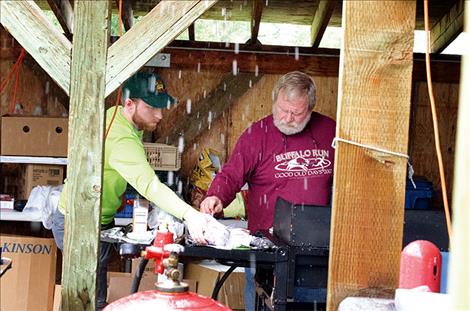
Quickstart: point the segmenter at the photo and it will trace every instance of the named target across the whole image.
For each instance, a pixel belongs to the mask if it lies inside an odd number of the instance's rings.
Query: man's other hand
[[[201,202],[200,207],[200,211],[207,214],[213,215],[221,212],[223,207],[221,200],[216,196],[208,196],[210,197],[207,197]]]
[[[204,231],[206,227],[208,220],[205,215],[190,207],[183,216],[183,220],[184,219],[189,232],[193,240],[200,244],[207,244],[207,243],[204,237]]]

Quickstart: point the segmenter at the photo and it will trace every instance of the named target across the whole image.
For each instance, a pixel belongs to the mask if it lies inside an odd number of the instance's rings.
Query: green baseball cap
[[[139,72],[134,75],[125,82],[123,86],[123,95],[127,98],[139,98],[146,102],[149,105],[156,108],[164,108],[168,107],[175,102],[175,99],[167,93],[166,88],[164,82],[159,75],[155,74],[145,73],[141,73]]]

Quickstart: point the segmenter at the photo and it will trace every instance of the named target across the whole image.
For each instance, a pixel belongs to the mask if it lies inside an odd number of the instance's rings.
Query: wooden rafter
[[[68,155],[67,209],[65,225],[65,230],[62,284],[62,295],[61,310],[95,310],[96,275],[100,229],[101,201],[103,153],[105,71],[108,47],[110,23],[109,15],[110,1],[77,1],[75,7],[75,33],[73,42],[74,46],[72,55]]]
[[[8,31],[66,93],[69,94],[70,84],[70,72],[71,52],[72,44],[49,20],[38,6],[32,1],[2,1],[0,3],[0,22]]]
[[[195,41],[195,26],[193,22],[188,28],[188,32],[189,40],[191,41]]]
[[[255,45],[258,43],[258,37],[263,8],[265,2],[262,0],[253,0],[252,10],[251,27],[251,37],[248,44]]]
[[[463,30],[464,18],[464,0],[459,0],[449,11],[449,12],[442,17],[430,30],[431,52],[434,53],[439,53],[443,51]]]
[[[122,1],[122,18],[125,30],[128,31],[134,24],[134,16],[132,6],[132,1]],[[116,0],[116,1],[119,6],[119,0]]]
[[[320,46],[319,45],[333,12],[338,1],[336,0],[321,0],[318,2],[318,6],[315,12],[311,27],[311,37],[312,47],[316,48]]]
[[[109,48],[108,57],[108,64],[106,72],[106,96],[111,93],[169,43],[180,33],[187,28],[208,9],[217,2],[216,0],[210,1],[192,0],[184,1],[169,0],[162,1],[137,24],[127,32],[116,42]],[[155,21],[159,21],[158,27],[155,27]]]
[[[73,10],[72,6],[69,0],[47,0],[48,3],[51,9],[54,13],[62,28],[66,37],[70,38],[73,33],[73,21],[74,17]]]
[[[171,69],[195,69],[195,64],[199,64],[201,70],[231,71],[235,59],[240,72],[244,72],[274,74],[283,74],[290,71],[298,70],[303,71],[313,76],[323,76],[338,77],[339,57],[336,50],[323,50],[319,51],[313,48],[299,48],[299,54],[296,60],[294,48],[288,47],[259,46],[256,50],[262,53],[254,53],[249,45],[239,45],[239,54],[234,56],[233,45],[225,46],[225,44],[194,42],[189,45],[187,41],[174,41],[162,51],[171,54]],[[431,67],[434,82],[459,83],[460,79],[460,57],[451,55],[436,55],[431,60]],[[417,81],[426,81],[424,55],[415,53],[413,64],[413,79]]]
[[[416,13],[416,3],[407,1],[376,1],[343,1],[344,44],[341,53],[338,96],[338,112],[336,136],[350,142],[338,142],[336,147],[331,228],[327,304],[328,310],[337,310],[340,302],[346,297],[357,296],[391,298],[397,288],[402,245],[407,158],[378,150],[372,147],[407,155],[412,79],[414,26]],[[360,147],[353,143],[365,145]]]
[[[174,120],[175,127],[172,134],[168,135],[168,143],[172,144],[177,143],[180,135],[183,135],[185,144],[191,143],[196,137],[205,131],[210,128],[210,124],[214,123],[216,119],[222,116],[223,112],[259,80],[262,76],[248,73],[238,73],[235,77],[232,73],[228,73],[221,81],[217,87],[196,105],[189,115],[185,114],[181,120]],[[165,136],[161,141],[167,141]]]

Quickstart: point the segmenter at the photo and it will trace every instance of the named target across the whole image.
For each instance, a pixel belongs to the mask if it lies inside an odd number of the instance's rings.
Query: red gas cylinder
[[[178,255],[184,249],[181,245],[171,244],[164,244],[168,242],[171,243],[173,239],[171,234],[171,239],[162,232],[161,234],[156,237],[154,245],[146,248],[142,255],[147,259],[151,259],[155,260],[155,265],[160,267],[156,271],[161,274],[165,270],[166,281],[163,281],[156,284],[156,290],[138,292],[126,297],[120,299],[107,306],[103,311],[132,311],[136,310],[143,311],[159,311],[182,310],[189,311],[193,310],[202,311],[232,310],[210,298],[202,296],[188,291],[189,287],[187,284],[179,281],[180,273],[178,269]]]
[[[191,292],[173,293],[169,293],[161,292],[157,290],[140,292],[139,292],[120,299],[107,306],[103,311],[128,311],[132,310],[147,311],[180,310],[188,310],[207,311],[230,310],[232,309],[228,308],[208,297],[202,296]]]
[[[418,240],[408,244],[403,250],[402,252],[400,264],[400,275],[399,288],[404,288],[408,289],[420,286],[427,285],[432,292],[440,292],[441,265],[442,259],[439,249],[431,242],[423,240]]]

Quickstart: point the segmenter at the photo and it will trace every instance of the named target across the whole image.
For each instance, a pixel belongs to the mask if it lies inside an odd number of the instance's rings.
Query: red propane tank
[[[208,297],[202,296],[191,292],[175,293],[166,293],[155,290],[149,291],[139,292],[120,299],[107,306],[104,311],[126,311],[134,310],[145,311],[182,310],[213,311],[232,310],[226,307],[212,299]]]
[[[410,243],[403,249],[400,264],[400,273],[399,288],[404,288],[408,289],[426,285],[433,292],[439,293],[440,291],[441,265],[442,259],[439,249],[431,242],[423,240],[418,240]]]

